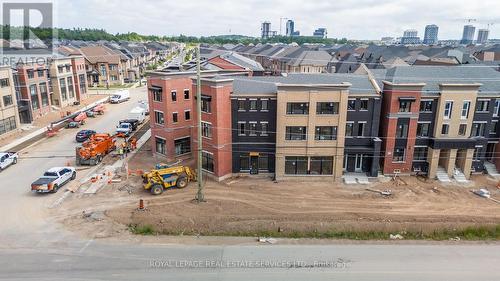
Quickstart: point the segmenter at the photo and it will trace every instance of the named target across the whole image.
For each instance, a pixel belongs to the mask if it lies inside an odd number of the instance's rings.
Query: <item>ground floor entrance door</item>
[[[494,160],[495,150],[496,143],[488,143],[486,153],[486,160],[490,162],[492,162]]]
[[[258,174],[259,172],[259,156],[251,156],[250,159],[250,174]]]
[[[364,155],[362,154],[356,154],[355,157],[355,172],[362,172],[363,165],[363,161]]]

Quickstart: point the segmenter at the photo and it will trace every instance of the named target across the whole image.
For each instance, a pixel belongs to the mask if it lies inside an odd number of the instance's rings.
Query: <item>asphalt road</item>
[[[271,245],[217,246],[121,244],[114,242],[86,240],[61,228],[48,217],[48,208],[62,193],[41,195],[30,193],[30,183],[51,167],[74,163],[75,130],[64,130],[55,137],[41,142],[21,152],[19,163],[0,173],[0,280],[288,280],[455,280],[500,280],[500,245],[477,244],[473,245],[308,245]],[[131,101],[116,105],[109,105],[105,115],[88,121],[84,128],[91,128],[101,132],[113,132],[117,121],[124,118],[137,101],[146,98],[146,89],[131,89]]]

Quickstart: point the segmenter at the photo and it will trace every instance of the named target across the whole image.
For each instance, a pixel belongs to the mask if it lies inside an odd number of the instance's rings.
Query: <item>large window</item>
[[[348,99],[347,106],[347,110],[350,111],[354,111],[355,109],[356,103],[356,99]]]
[[[478,112],[488,112],[489,110],[489,100],[479,100],[477,101],[476,110]]]
[[[241,136],[245,136],[246,134],[246,122],[238,122],[238,135]]]
[[[426,161],[427,159],[427,154],[428,148],[426,147],[415,147],[414,152],[414,161]]]
[[[180,139],[174,140],[175,152],[175,153],[177,156],[185,154],[192,152],[191,151],[190,137],[186,137]]]
[[[306,175],[307,173],[307,168],[308,164],[307,161],[308,161],[307,157],[301,156],[286,156],[285,159],[285,174],[294,175]]]
[[[250,107],[250,111],[257,111],[257,99],[250,99],[249,101]]]
[[[249,131],[249,136],[257,136],[257,122],[253,121],[251,121],[249,122],[249,126],[248,133]]]
[[[422,100],[420,103],[420,107],[419,111],[422,112],[432,112],[433,101],[431,100]]]
[[[306,140],[307,138],[306,131],[306,127],[296,126],[287,126],[286,129],[286,140]]]
[[[202,136],[207,138],[211,138],[212,136],[212,125],[210,123],[202,122]]]
[[[202,112],[207,113],[211,113],[211,100],[208,96],[207,98],[202,97],[201,106],[201,108]]]
[[[398,125],[397,123],[396,136],[398,138],[407,138],[408,136],[408,123],[399,123]]]
[[[417,137],[429,137],[430,133],[430,123],[418,123],[417,128]]]
[[[484,136],[485,132],[486,123],[473,123],[472,127],[471,136],[471,137],[475,137]]]
[[[152,91],[153,101],[158,102],[162,102],[162,90],[160,89],[153,89],[152,88],[151,93]]]
[[[268,134],[268,122],[261,122],[261,130],[260,135],[263,136],[267,136]]]
[[[156,137],[155,140],[155,142],[156,152],[160,154],[166,155],[166,141],[164,139]]]
[[[339,103],[337,102],[318,102],[316,108],[316,112],[318,115],[331,114],[329,115],[338,114],[339,107]]]
[[[446,101],[445,103],[444,114],[444,118],[446,119],[450,119],[452,114],[453,105],[453,101]]]
[[[159,111],[155,111],[155,123],[161,125],[165,124],[164,123],[164,113]]]
[[[13,104],[13,100],[12,95],[6,95],[4,96],[3,97],[3,101],[4,107],[5,107],[9,106]]]
[[[214,163],[213,154],[211,154],[205,151],[202,151],[202,168],[207,171],[214,172]]]
[[[238,99],[238,111],[246,111],[246,100],[244,99]]]
[[[34,70],[27,70],[27,73],[28,79],[33,79],[34,77]]]
[[[357,136],[359,137],[363,137],[365,133],[366,122],[358,122],[358,129]]]
[[[5,88],[3,87],[8,87],[10,85],[9,80],[8,78],[2,78],[4,79],[0,79],[0,87]]]
[[[315,175],[332,175],[333,173],[333,157],[329,156],[326,157],[324,156],[320,157],[311,157],[310,161],[310,174]]]
[[[411,110],[411,106],[412,102],[408,100],[400,100],[399,105],[399,112],[410,112]]]
[[[66,79],[64,78],[62,78],[59,80],[60,84],[60,88],[62,100],[65,101],[68,99],[67,96]]]
[[[353,132],[354,124],[353,122],[350,122],[346,123],[346,134],[344,134],[348,137],[352,137],[353,136]]]
[[[44,75],[44,70],[42,69],[38,69],[37,71],[38,77],[43,77]]]
[[[240,171],[246,171],[250,170],[250,158],[248,154],[240,154],[239,158],[240,162]]]
[[[469,101],[464,101],[461,114],[461,119],[467,119],[469,115],[469,113],[471,102]]]
[[[42,106],[48,106],[49,104],[49,99],[48,97],[47,86],[45,82],[39,84],[39,88],[42,101]]]
[[[0,134],[4,134],[5,133],[13,130],[17,128],[15,116],[0,120]]]
[[[393,162],[404,162],[405,158],[405,148],[395,148],[393,154]]]
[[[31,101],[33,110],[36,110],[40,108],[39,100],[37,90],[37,86],[34,84],[29,86],[30,96]]]
[[[73,84],[73,78],[71,77],[67,77],[67,82],[69,94],[69,98],[71,99],[75,97],[74,89]]]
[[[296,114],[301,115],[310,113],[309,112],[309,103],[287,103],[287,114]]]
[[[269,100],[265,99],[261,99],[261,111],[268,111],[269,109]]]
[[[85,94],[87,92],[86,81],[85,74],[80,74],[78,80],[79,78],[79,84],[80,94]]]
[[[336,140],[337,138],[337,127],[335,126],[317,126],[315,129],[315,140]]]
[[[368,100],[366,99],[361,99],[360,102],[360,111],[367,111],[368,109]]]

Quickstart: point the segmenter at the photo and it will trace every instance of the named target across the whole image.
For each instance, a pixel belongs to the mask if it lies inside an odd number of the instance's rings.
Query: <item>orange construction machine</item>
[[[76,165],[95,165],[101,162],[104,156],[116,149],[115,138],[119,135],[101,134],[93,134],[88,140],[84,142],[82,146],[76,148]]]

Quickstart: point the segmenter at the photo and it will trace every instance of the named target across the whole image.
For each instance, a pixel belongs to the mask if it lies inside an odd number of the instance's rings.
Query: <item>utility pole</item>
[[[196,49],[197,63],[197,91],[196,95],[197,99],[197,140],[198,144],[197,167],[197,177],[198,191],[195,199],[196,199],[198,203],[204,202],[203,186],[202,179],[203,174],[202,173],[202,136],[201,117],[202,113],[201,106],[201,77],[200,46],[199,43]]]

